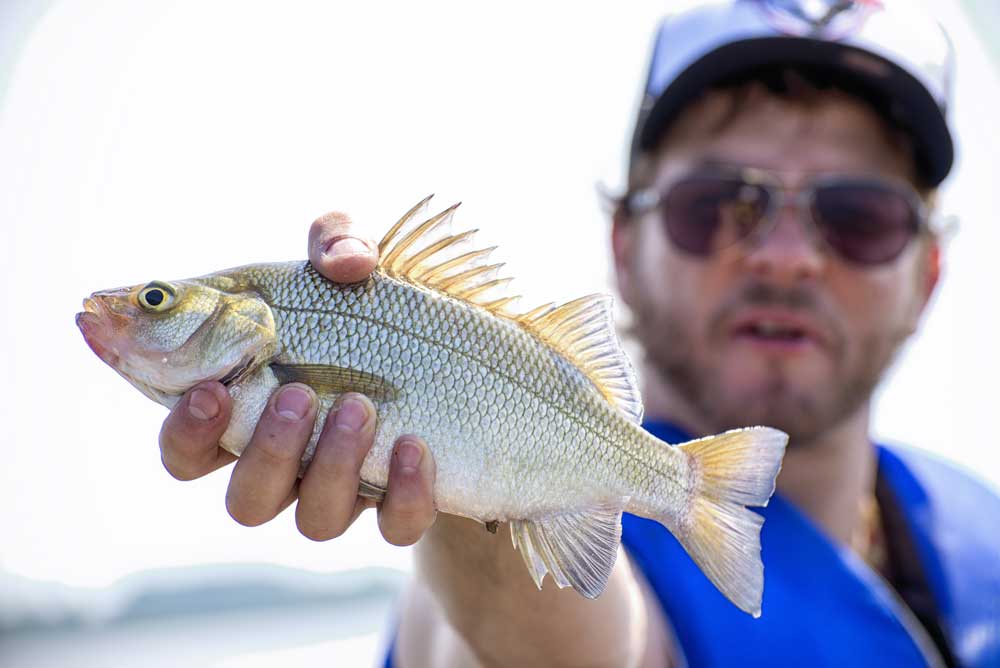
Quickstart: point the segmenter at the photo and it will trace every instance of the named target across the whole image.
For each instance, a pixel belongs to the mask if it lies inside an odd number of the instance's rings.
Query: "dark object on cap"
[[[663,20],[657,32],[647,80],[632,143],[631,157],[654,149],[677,112],[711,86],[772,66],[787,65],[824,73],[831,81],[865,98],[896,125],[913,136],[919,170],[928,186],[937,186],[948,174],[954,161],[954,149],[946,118],[954,66],[953,48],[942,27],[907,0],[706,0],[671,14]]]

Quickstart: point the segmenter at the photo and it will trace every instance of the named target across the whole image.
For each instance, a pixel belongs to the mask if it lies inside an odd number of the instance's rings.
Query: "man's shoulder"
[[[937,454],[920,448],[896,444],[879,446],[879,464],[881,472],[888,476],[897,492],[909,493],[910,500],[917,502],[926,501],[936,505],[945,504],[952,510],[981,512],[987,508],[1000,507],[1000,492],[976,473]]]
[[[913,529],[925,536],[928,546],[933,545],[935,550],[952,551],[951,557],[961,562],[969,560],[980,561],[984,555],[1000,553],[1000,533],[996,529],[996,517],[1000,516],[1000,493],[978,475],[933,453],[913,447],[897,446],[881,446],[879,454],[879,471],[903,506]]]
[[[996,558],[1000,551],[1000,536],[997,520],[1000,515],[1000,493],[976,474],[926,451],[897,446],[880,450],[880,471],[901,501],[932,593],[950,634],[953,647],[967,658],[968,665],[994,665],[990,660],[1000,660],[1000,643],[982,641],[984,624],[993,624],[1000,610],[1000,573]]]

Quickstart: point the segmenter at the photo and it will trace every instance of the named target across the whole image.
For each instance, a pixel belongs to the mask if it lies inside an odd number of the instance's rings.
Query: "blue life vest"
[[[770,666],[922,668],[934,664],[937,650],[889,584],[850,551],[839,547],[777,493],[761,512],[765,519],[761,540],[765,579],[762,616],[757,620],[737,609],[710,583],[671,534],[657,522],[625,514],[623,521],[623,544],[651,584],[673,626],[677,642],[690,667]],[[905,519],[944,632],[959,665],[970,668],[1000,668],[1000,496],[949,465],[915,451],[878,447],[879,476],[888,484]],[[688,435],[665,423],[646,423],[645,428],[670,444],[687,441]]]
[[[923,668],[934,665],[938,652],[889,584],[849,550],[838,547],[778,493],[761,512],[766,517],[762,533],[762,557],[766,568],[762,616],[757,620],[735,607],[711,584],[672,535],[658,522],[624,514],[622,541],[636,566],[645,574],[672,624],[677,644],[690,668],[771,667]],[[965,668],[1000,668],[1000,497],[969,476],[925,453],[879,446],[879,473],[893,492],[906,521],[947,639],[959,665]],[[666,423],[647,422],[644,427],[662,440],[676,444],[690,439],[688,435]],[[392,645],[384,666],[392,667]]]

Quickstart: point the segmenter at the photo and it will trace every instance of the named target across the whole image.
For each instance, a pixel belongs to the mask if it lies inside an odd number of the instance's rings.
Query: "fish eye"
[[[153,281],[140,290],[137,297],[140,306],[146,310],[156,312],[161,312],[166,310],[171,307],[176,293],[173,287],[160,281]]]

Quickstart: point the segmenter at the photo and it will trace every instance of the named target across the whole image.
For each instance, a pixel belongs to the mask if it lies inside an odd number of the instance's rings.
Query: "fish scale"
[[[599,595],[606,585],[618,551],[623,511],[656,519],[673,532],[712,581],[743,610],[759,615],[763,576],[759,555],[760,516],[746,508],[767,504],[788,437],[768,427],[736,430],[672,447],[647,434],[639,425],[642,410],[634,374],[613,331],[610,298],[596,295],[513,315],[495,265],[485,265],[489,250],[465,250],[472,233],[450,234],[451,209],[421,221],[421,205],[410,210],[381,240],[379,265],[366,282],[349,285],[331,284],[304,261],[249,265],[194,279],[94,293],[76,320],[93,350],[146,395],[171,407],[184,390],[203,380],[226,379],[233,402],[231,418],[220,445],[238,456],[250,441],[258,418],[280,383],[298,381],[314,387],[322,416],[344,392],[359,391],[371,396],[378,414],[375,442],[361,467],[361,494],[377,498],[385,493],[393,444],[401,434],[422,435],[435,461],[434,501],[439,511],[472,518],[495,530],[497,521],[509,522],[511,538],[537,587],[549,573],[559,587],[570,586],[589,598]],[[314,453],[323,425],[318,419],[303,458],[303,472]]]
[[[375,446],[361,473],[367,482],[382,488],[387,484],[387,464],[394,439],[404,433],[420,433],[433,447],[440,482],[434,498],[440,509],[486,521],[525,517],[554,506],[545,489],[567,489],[568,482],[598,498],[618,496],[641,481],[641,475],[629,481],[624,457],[614,451],[632,445],[598,428],[597,416],[618,417],[583,374],[520,328],[502,320],[477,318],[465,303],[380,276],[346,290],[335,288],[303,263],[241,268],[241,280],[256,287],[269,300],[281,338],[275,361],[291,364],[322,364],[370,371],[397,387],[422,387],[422,392],[407,392],[393,405],[376,402],[381,422]],[[501,414],[520,412],[537,401],[553,419],[501,420]],[[434,368],[444,364],[463,373],[450,392]],[[508,483],[514,479],[543,491],[525,495]],[[357,321],[359,336],[341,339],[338,332],[352,330],[344,323]],[[400,365],[398,349],[407,349],[418,364]],[[479,472],[477,486],[461,484],[470,471]],[[312,454],[321,428],[319,424],[307,451]],[[523,424],[549,427],[532,432],[518,427]],[[456,396],[467,399],[455,412]],[[575,456],[580,443],[589,445],[578,449],[591,457]],[[336,397],[324,397],[324,404],[332,404]],[[318,331],[331,333],[326,338],[314,335]],[[489,469],[498,470],[491,483]]]

